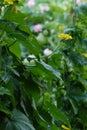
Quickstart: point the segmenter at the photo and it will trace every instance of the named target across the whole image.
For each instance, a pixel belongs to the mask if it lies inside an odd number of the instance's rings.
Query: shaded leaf
[[[0,87],[0,95],[6,95],[4,94],[11,96],[11,95],[10,91],[6,88],[2,87]]]
[[[10,120],[8,118],[7,121],[6,126],[6,130],[20,130],[18,129],[23,130],[35,130],[35,129],[32,124],[26,116],[21,112],[15,109],[12,113]]]

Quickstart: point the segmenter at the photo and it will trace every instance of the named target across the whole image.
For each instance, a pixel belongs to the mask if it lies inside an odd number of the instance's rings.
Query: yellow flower
[[[13,3],[13,0],[3,0],[6,2],[10,5],[14,4]]]
[[[64,30],[65,26],[61,25],[59,26],[59,30]]]
[[[72,130],[64,125],[61,125],[61,129],[62,128],[65,130]]]
[[[58,34],[58,37],[63,39],[66,40],[72,39],[72,36],[68,34],[60,33],[62,34]]]
[[[82,53],[83,56],[87,58],[87,53]]]

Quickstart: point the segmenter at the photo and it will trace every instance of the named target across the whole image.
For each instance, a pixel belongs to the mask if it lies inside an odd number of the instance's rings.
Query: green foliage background
[[[52,0],[54,1],[46,0],[42,0],[44,1],[37,0],[35,7],[30,8],[25,5],[26,1],[19,1],[15,0],[13,5],[9,5],[2,0],[0,2],[0,130],[60,130],[64,129],[60,126],[64,125],[68,128],[64,130],[87,130],[87,55],[85,56],[82,54],[87,54],[87,4],[76,5],[75,1],[69,0],[70,1],[64,0]],[[60,39],[56,36],[60,33],[66,33],[72,35],[72,40],[68,40]],[[33,30],[33,26],[38,23],[42,24],[43,29],[42,32],[36,33]],[[39,7],[40,5],[44,5],[46,4],[50,7],[49,11],[42,13],[40,12]],[[46,48],[52,49],[52,54],[47,56],[43,53]],[[65,30],[59,30],[59,25],[65,25]],[[14,10],[15,6],[18,9],[17,14]]]

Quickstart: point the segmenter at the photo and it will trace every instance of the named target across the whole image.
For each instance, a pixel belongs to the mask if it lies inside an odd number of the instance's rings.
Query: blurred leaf
[[[12,114],[10,119],[7,119],[6,128],[6,130],[20,130],[18,129],[23,130],[35,130],[35,129],[32,124],[26,116],[21,112],[15,109],[16,110],[13,110]]]
[[[69,59],[76,65],[86,65],[87,63],[87,58],[86,58],[83,56],[75,52],[70,52],[69,55]]]
[[[51,130],[61,130],[61,128],[59,128],[55,125],[52,125]]]
[[[25,25],[20,25],[19,28],[20,30],[26,32],[24,33],[32,34],[30,30],[29,26]]]
[[[69,100],[72,106],[74,113],[77,114],[78,112],[78,107],[75,101],[70,98],[69,99]]]
[[[39,23],[44,21],[44,14],[38,13],[30,13],[29,17],[26,18],[27,21],[32,22]],[[29,12],[29,9],[28,10]]]
[[[81,4],[78,8],[79,12],[84,14],[87,15],[87,4],[85,3],[86,4]]]
[[[11,70],[16,76],[20,77],[20,75],[16,70],[12,68]]]
[[[85,108],[81,107],[79,111],[79,117],[81,121],[82,124],[86,127],[87,127],[87,117],[86,112],[87,114],[87,108]]]
[[[37,82],[33,82],[35,81],[31,78],[27,79],[29,80],[25,80],[25,84],[23,84],[23,88],[29,98],[32,100],[32,97],[35,101],[35,103],[37,103],[40,97],[40,91],[39,86],[35,83]]]
[[[87,91],[87,80],[86,80],[82,78],[83,79],[80,79],[81,82]]]
[[[28,41],[28,45],[27,45],[31,53],[36,54],[34,55],[38,55],[40,52],[40,46],[38,42],[34,36],[35,35],[30,35],[30,36],[27,41]]]
[[[27,14],[25,14],[19,11],[16,13],[13,11],[13,7],[12,6],[8,6],[8,8],[6,8],[6,11],[3,18],[4,19],[8,21],[9,21],[21,24],[25,24],[25,20],[24,19],[26,18]]]
[[[87,92],[85,91],[83,91],[78,87],[74,88],[73,87],[72,91],[69,91],[69,96],[74,99],[74,100],[78,102],[87,103]]]
[[[10,110],[3,105],[0,105],[0,112],[2,112],[7,115],[10,116],[12,114]]]
[[[6,95],[11,96],[11,95],[10,91],[6,88],[2,87],[0,87],[0,95]]]

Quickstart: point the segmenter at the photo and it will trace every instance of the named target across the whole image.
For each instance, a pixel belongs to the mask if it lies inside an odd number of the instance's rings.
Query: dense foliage
[[[52,0],[35,0],[37,1],[32,0],[28,1],[20,0],[0,0],[0,130],[87,130],[87,67],[87,8],[87,4],[82,4],[72,0],[66,1],[68,0]]]

